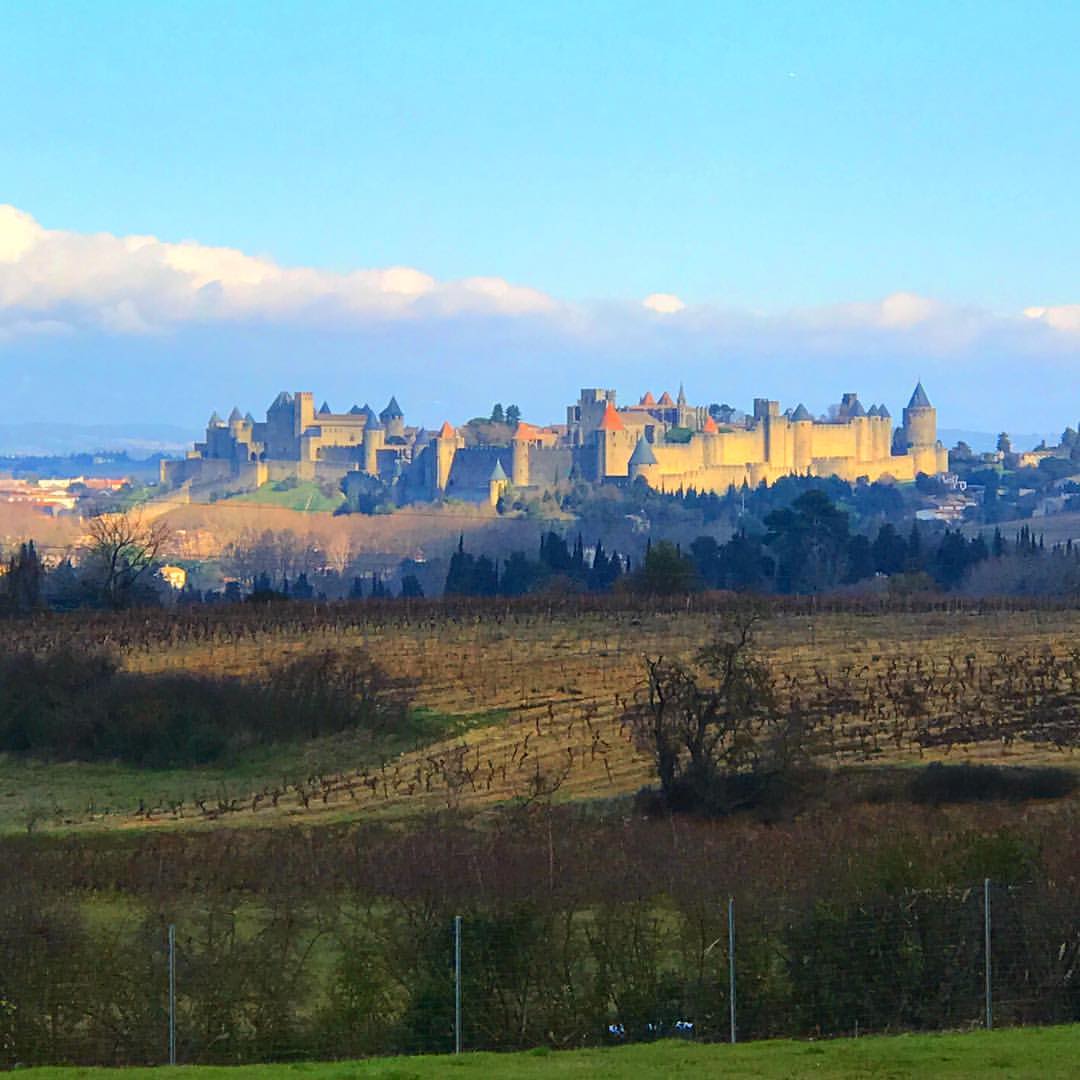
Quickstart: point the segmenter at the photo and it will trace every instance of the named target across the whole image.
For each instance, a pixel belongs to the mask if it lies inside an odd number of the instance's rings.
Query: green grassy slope
[[[216,764],[201,767],[152,769],[116,762],[50,762],[0,753],[0,835],[61,830],[72,826],[128,824],[141,803],[151,810],[151,821],[173,820],[166,810],[172,803],[183,800],[185,817],[202,820],[194,800],[201,797],[210,805],[234,799],[247,804],[254,792],[286,782],[295,783],[313,775],[378,764],[398,754],[500,719],[500,712],[448,717],[423,708],[412,711],[408,728],[376,738],[362,732],[345,732],[313,739],[283,742],[250,748]]]
[[[812,1043],[780,1041],[745,1044],[737,1047],[670,1042],[600,1050],[555,1052],[537,1051],[514,1054],[464,1054],[460,1058],[428,1056],[348,1062],[214,1068],[108,1069],[51,1068],[30,1070],[25,1074],[36,1080],[55,1080],[84,1077],[88,1080],[278,1080],[302,1076],[322,1080],[430,1080],[452,1077],[462,1080],[562,1080],[628,1080],[663,1077],[788,1078],[809,1076],[822,1078],[995,1077],[1047,1080],[1076,1076],[1080,1052],[1080,1025],[1067,1027],[1018,1029],[964,1034],[880,1037]]]
[[[325,494],[318,484],[307,480],[290,487],[281,488],[274,482],[264,484],[254,491],[229,498],[229,503],[246,503],[275,506],[300,511],[333,511],[344,502],[344,496],[337,493],[332,497]]]

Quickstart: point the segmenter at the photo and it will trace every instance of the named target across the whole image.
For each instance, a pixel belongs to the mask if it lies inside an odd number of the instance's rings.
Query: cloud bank
[[[101,329],[121,334],[157,332],[184,323],[259,319],[271,321],[336,320],[342,322],[376,319],[442,317],[466,314],[520,316],[552,311],[556,303],[540,291],[492,277],[477,277],[442,283],[415,267],[366,268],[343,274],[310,268],[283,267],[268,258],[188,241],[169,243],[152,236],[118,236],[44,229],[31,215],[7,205],[0,207],[0,325],[10,333],[47,332],[84,328]]]
[[[147,417],[188,421],[223,392],[247,402],[301,384],[352,398],[410,389],[433,421],[464,414],[491,398],[537,402],[536,419],[552,419],[580,384],[614,385],[636,394],[656,384],[657,373],[675,373],[699,399],[741,401],[764,392],[822,407],[844,390],[863,389],[868,398],[897,403],[917,375],[933,380],[932,394],[951,424],[1058,423],[1045,416],[1048,401],[1058,403],[1064,420],[1075,424],[1071,394],[1080,354],[1080,304],[1040,305],[1005,314],[900,290],[885,297],[783,311],[749,310],[716,302],[700,304],[660,290],[642,298],[572,301],[494,276],[441,281],[418,268],[398,266],[338,273],[316,268],[283,266],[268,257],[193,242],[48,229],[19,208],[0,205],[0,362],[10,402],[28,418],[58,419],[55,388],[62,385],[76,403],[67,418],[115,420],[136,407]]]

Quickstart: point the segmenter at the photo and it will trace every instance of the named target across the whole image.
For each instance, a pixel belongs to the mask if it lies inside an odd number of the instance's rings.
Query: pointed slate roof
[[[360,414],[366,417],[365,426],[365,430],[383,430],[383,425],[370,406],[366,404],[360,411]]]
[[[208,427],[223,426],[224,423],[215,409],[211,415],[208,422]]]
[[[278,408],[284,406],[291,405],[292,401],[292,398],[289,392],[282,390],[277,396],[272,403],[270,407],[272,409]]]
[[[883,404],[879,406],[879,416],[883,418],[891,419],[891,414],[888,409],[886,405]]]
[[[606,432],[611,431],[620,431],[624,430],[624,425],[615,408],[612,402],[608,400],[605,412],[598,429]]]
[[[490,480],[498,482],[501,481],[506,481],[508,478],[502,465],[500,460],[496,459],[496,462],[491,474]]]
[[[627,464],[631,467],[636,466],[644,466],[657,464],[657,459],[650,444],[642,434]]]
[[[680,406],[684,406],[686,403],[686,397],[683,383],[680,382],[678,394],[677,398],[677,402]]]
[[[879,417],[880,413],[879,408],[877,404],[872,404],[867,411],[867,416],[872,417]]]
[[[234,406],[228,418],[229,423],[240,421],[243,419],[242,415],[239,411],[238,407]]]
[[[793,412],[790,419],[794,422],[812,421],[811,415],[803,403],[800,403]]]
[[[366,406],[362,408],[355,404],[349,409],[349,415],[361,415],[370,407]]]
[[[856,397],[848,408],[848,416],[851,418],[858,418],[865,417],[867,414],[865,409],[857,397]]]
[[[379,415],[380,419],[385,423],[390,420],[395,419],[403,419],[404,415],[397,401],[395,396],[392,396],[385,409]]]
[[[717,434],[719,429],[715,421],[710,414],[706,419],[702,430],[704,434]]]
[[[446,439],[455,437],[455,429],[450,425],[449,421],[444,421],[437,435],[437,438]]]
[[[247,412],[243,418],[246,424],[255,425],[255,420],[253,416],[250,412]]]
[[[660,406],[674,406],[675,404],[669,393],[666,390],[661,396],[657,403]]]
[[[328,402],[324,400],[318,411],[318,415],[330,415],[332,411],[328,404]]]
[[[917,384],[908,404],[908,409],[921,408],[932,408],[931,403],[920,380]]]

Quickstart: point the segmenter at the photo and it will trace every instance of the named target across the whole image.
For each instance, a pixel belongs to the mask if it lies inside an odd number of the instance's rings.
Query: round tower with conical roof
[[[791,415],[789,424],[792,434],[792,447],[793,469],[797,475],[808,475],[811,469],[813,458],[813,418],[803,403],[799,403]]]
[[[906,451],[914,460],[914,471],[934,475],[947,469],[947,454],[938,444],[936,428],[936,409],[932,406],[920,380],[915,389],[907,406],[903,411],[902,433]]]
[[[514,432],[511,445],[512,449],[511,470],[512,480],[515,487],[521,488],[529,486],[530,478],[530,443],[536,436],[535,427],[523,421],[519,421]]]
[[[385,446],[385,430],[381,422],[369,405],[365,405],[361,412],[365,419],[362,440],[364,463],[364,471],[370,476],[377,477],[379,473],[378,466],[378,452]]]
[[[400,438],[404,436],[404,414],[395,397],[392,396],[386,407],[379,415],[379,419],[384,427],[389,438]]]
[[[626,429],[612,401],[608,400],[601,420],[595,433],[596,445],[596,458],[597,480],[602,481],[609,476],[628,475],[618,467],[620,445],[626,441]]]
[[[648,480],[651,467],[658,464],[658,460],[652,447],[643,434],[639,438],[634,450],[628,461],[628,476],[631,481],[641,478]]]
[[[936,413],[920,380],[916,386],[907,406],[903,411],[903,425],[905,442],[909,449],[934,447],[937,441],[936,426]]]
[[[499,501],[508,489],[510,482],[500,460],[497,459],[489,479],[489,502],[492,507],[497,507]]]

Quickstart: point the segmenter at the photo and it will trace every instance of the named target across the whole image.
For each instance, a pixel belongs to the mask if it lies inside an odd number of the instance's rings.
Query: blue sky
[[[1065,3],[295,3],[14,3],[0,13],[0,189],[9,235],[34,237],[6,243],[0,217],[0,359],[23,413],[47,412],[40,397],[60,377],[77,392],[60,412],[114,422],[136,407],[149,418],[194,423],[236,398],[256,412],[284,384],[339,398],[388,396],[402,378],[424,381],[413,395],[417,420],[462,419],[499,397],[535,402],[536,419],[554,419],[580,383],[611,382],[628,395],[684,377],[693,397],[744,404],[757,392],[822,409],[847,388],[894,406],[921,374],[949,426],[1051,429],[1076,422],[1080,399],[1069,399],[1080,354],[1080,283],[1077,279],[1080,67],[1080,5]],[[411,267],[425,278],[359,283],[409,303],[375,303],[350,275]],[[224,248],[313,279],[280,281],[220,253]],[[166,246],[131,257],[132,236],[155,236]],[[179,299],[182,274],[200,296]],[[652,293],[679,298],[641,307]],[[180,262],[172,247],[193,240]]]

